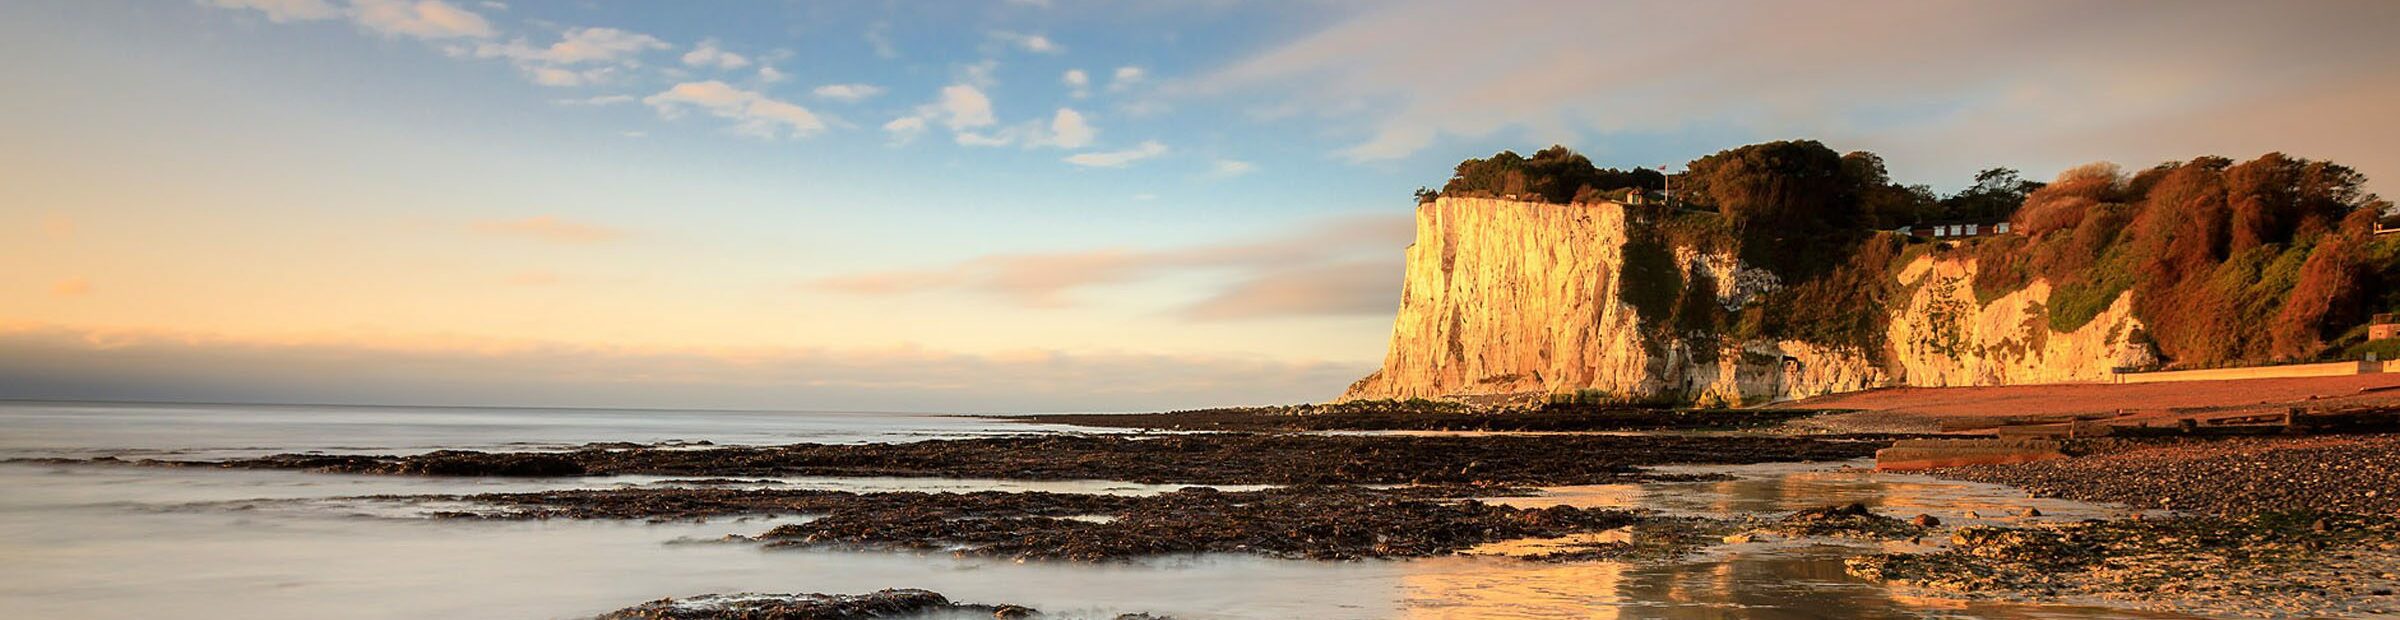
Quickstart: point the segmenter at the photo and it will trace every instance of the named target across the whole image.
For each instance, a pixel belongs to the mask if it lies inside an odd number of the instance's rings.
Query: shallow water
[[[372,407],[317,405],[248,405],[0,401],[0,459],[20,457],[226,459],[290,452],[413,454],[439,449],[508,450],[560,449],[596,442],[660,443],[709,441],[718,444],[850,443],[1093,430],[977,417],[902,413],[439,407]]]
[[[1677,618],[1952,617],[2037,618],[2122,617],[2123,612],[1963,603],[1905,598],[1844,576],[1839,559],[1852,550],[1816,541],[1779,541],[1730,546],[1666,566],[1614,563],[1543,564],[1487,557],[1329,563],[1228,556],[1175,557],[1113,564],[1029,562],[919,554],[766,549],[752,543],[713,542],[729,534],[757,534],[786,519],[721,519],[704,523],[431,521],[417,516],[433,506],[355,499],[359,495],[494,492],[667,483],[664,478],[450,479],[312,474],[297,472],[0,464],[0,618],[561,618],[585,616],[657,598],[719,592],[862,592],[891,587],[928,588],[958,600],[1029,605],[1068,618],[1145,611],[1189,618],[1379,618],[1604,617]],[[1894,513],[1995,514],[2030,504],[2059,519],[2108,513],[2109,507],[2026,500],[2003,487],[1880,474],[1827,464],[1677,469],[1734,474],[1728,481],[1561,488],[1548,497],[1505,500],[1636,507],[1717,515],[1777,511],[1857,499]],[[836,429],[827,438],[922,437],[942,433],[911,420],[880,429],[856,419],[775,422],[776,430],[737,430],[756,415],[672,414],[696,433],[658,424],[591,424],[623,415],[571,413],[553,427],[546,410],[474,413],[470,428],[506,427],[555,442],[638,440],[633,435],[724,441],[750,433],[800,441],[812,424]],[[141,414],[195,428],[222,417],[234,428],[196,433],[180,446],[171,433],[75,427],[124,423],[112,405],[87,421],[45,404],[43,441],[21,443],[15,417],[0,413],[6,444],[102,453],[126,445],[62,442],[60,437],[151,437],[144,449],[239,446],[276,452],[332,443],[319,431],[283,429],[223,406]],[[1040,482],[865,478],[785,479],[801,488],[955,490],[988,488],[1123,493],[1159,492],[1167,487],[1100,481]],[[315,407],[306,429],[407,426],[389,411]],[[437,448],[461,433],[453,427],[342,441]],[[522,436],[494,435],[456,445],[487,446]]]

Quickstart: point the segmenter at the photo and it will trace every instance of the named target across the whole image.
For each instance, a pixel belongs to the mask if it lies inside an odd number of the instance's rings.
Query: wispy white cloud
[[[1088,74],[1082,69],[1070,69],[1063,73],[1061,80],[1069,89],[1070,96],[1079,99],[1088,97],[1090,93],[1091,80]]]
[[[475,58],[504,58],[518,62],[538,62],[542,65],[584,65],[588,62],[625,62],[649,50],[666,50],[668,41],[658,41],[658,37],[620,29],[566,29],[557,42],[541,48],[530,46],[521,38],[505,43],[479,43],[475,48]]]
[[[1043,34],[1028,34],[1005,31],[995,31],[990,34],[993,38],[1029,52],[1048,54],[1056,54],[1065,52],[1064,47],[1056,43]]]
[[[351,0],[346,8],[326,0],[200,0],[201,4],[220,8],[254,10],[263,14],[272,22],[283,23],[344,18],[364,28],[381,34],[431,40],[463,38],[489,38],[497,32],[481,15],[441,0]]]
[[[1054,115],[1049,128],[1046,144],[1069,149],[1080,148],[1090,145],[1096,136],[1097,129],[1091,126],[1082,114],[1070,108],[1060,108]]]
[[[882,128],[890,137],[890,142],[895,145],[905,144],[912,141],[927,129],[927,121],[925,117],[919,116],[909,116],[895,119],[884,124]]]
[[[883,88],[872,84],[856,83],[828,84],[813,89],[812,94],[819,98],[847,102],[857,102],[877,96],[884,92]]]
[[[1218,159],[1211,166],[1210,176],[1221,178],[1226,178],[1243,175],[1253,171],[1255,167],[1249,162],[1227,159]]]
[[[405,36],[422,39],[483,38],[494,36],[495,31],[487,20],[475,13],[440,0],[352,0],[351,15],[353,21],[371,30],[388,35]]]
[[[1111,91],[1124,91],[1132,88],[1146,81],[1148,74],[1144,68],[1136,66],[1122,66],[1115,70],[1109,87]]]
[[[964,84],[981,88],[989,88],[997,85],[996,75],[999,65],[997,60],[988,58],[974,63],[959,65],[955,70],[959,77],[958,82]]]
[[[738,133],[762,138],[791,137],[806,137],[825,129],[825,123],[805,107],[717,81],[685,82],[642,100],[664,116],[673,119],[687,107],[695,107],[706,111],[714,116],[735,121],[734,128]]]
[[[526,74],[528,80],[537,85],[557,87],[574,87],[608,83],[618,72],[617,67],[601,67],[585,69],[572,69],[554,66],[535,65],[522,67]]]
[[[599,106],[634,103],[638,99],[630,95],[616,94],[614,95],[604,95],[581,98],[570,98],[553,100],[554,104],[573,106]]]
[[[705,39],[681,57],[683,63],[689,66],[729,70],[742,68],[750,65],[751,61],[743,55],[722,49],[721,44],[714,39]]]
[[[993,147],[1006,146],[1016,142],[1016,135],[1012,132],[1000,132],[988,134],[971,131],[958,131],[953,134],[954,142],[962,146],[981,147]]]
[[[867,42],[871,49],[878,57],[886,59],[894,59],[899,57],[900,53],[890,37],[890,24],[886,22],[876,22],[861,32],[862,39]]]
[[[757,72],[758,79],[762,82],[771,84],[781,82],[786,80],[790,77],[781,71],[772,66],[761,66]]]
[[[262,12],[272,22],[281,23],[332,19],[343,15],[341,10],[325,0],[203,0],[203,4],[223,8],[248,9]]]
[[[936,106],[944,125],[953,130],[990,126],[997,123],[990,98],[977,87],[967,84],[955,84],[943,88]]]
[[[1081,153],[1064,158],[1065,162],[1079,166],[1112,168],[1128,166],[1132,163],[1156,157],[1168,153],[1168,147],[1161,143],[1153,140],[1143,142],[1132,148],[1122,150]]]
[[[503,43],[485,42],[470,48],[452,48],[451,54],[485,58],[506,59],[523,71],[536,84],[548,86],[577,86],[606,83],[627,70],[640,67],[639,56],[647,52],[672,48],[668,43],[650,35],[611,28],[572,28],[563,33],[558,41],[547,46],[537,47],[520,38]]]

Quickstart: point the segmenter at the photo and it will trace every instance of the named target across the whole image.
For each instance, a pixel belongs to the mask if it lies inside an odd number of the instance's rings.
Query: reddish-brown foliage
[[[2361,242],[2347,235],[2333,237],[2318,246],[2302,268],[2300,277],[2271,326],[2274,354],[2281,358],[2302,358],[2317,355],[2324,347],[2323,336],[2329,323],[2340,325],[2357,322],[2358,302],[2364,298],[2360,274],[2362,263],[2356,246]]]

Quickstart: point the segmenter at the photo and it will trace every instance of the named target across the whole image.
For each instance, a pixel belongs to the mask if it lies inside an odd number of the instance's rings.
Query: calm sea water
[[[1539,564],[1496,557],[1321,563],[1234,556],[1192,556],[1106,564],[1019,562],[922,554],[779,550],[715,541],[727,534],[757,534],[777,521],[760,519],[681,523],[566,521],[523,523],[434,522],[421,513],[439,507],[360,499],[364,495],[490,492],[661,483],[657,478],[449,479],[97,466],[0,464],[0,618],[573,618],[663,597],[719,592],[862,592],[891,587],[926,587],[960,600],[1025,604],[1071,619],[1144,611],[1186,618],[1725,618],[2122,617],[2126,611],[1966,603],[1904,596],[1844,577],[1839,559],[1857,549],[1811,541],[1737,545],[1664,566],[1614,563]],[[208,458],[300,451],[403,453],[445,448],[532,449],[611,441],[744,443],[899,441],[1058,429],[981,419],[903,414],[42,403],[0,403],[0,458],[109,455]],[[1834,464],[1724,467],[1734,481],[1561,488],[1549,497],[1508,501],[1650,508],[1680,513],[1725,515],[1779,511],[1852,500],[1958,520],[1973,510],[1989,516],[2028,504],[2022,493],[2002,487],[1876,474]],[[1155,493],[1168,487],[1105,481],[1012,481],[811,477],[791,484],[839,489],[1033,489],[1076,492]],[[2066,502],[2038,502],[2054,518],[2097,516],[2112,509]]]

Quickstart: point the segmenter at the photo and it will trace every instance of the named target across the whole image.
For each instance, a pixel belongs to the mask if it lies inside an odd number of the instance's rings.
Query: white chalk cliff
[[[1342,399],[1528,399],[1595,389],[1617,398],[1749,404],[1892,385],[1943,386],[2105,381],[2113,367],[2146,363],[2153,354],[2127,336],[2139,328],[2127,294],[2085,325],[2067,333],[2050,329],[2044,308],[2051,288],[2042,281],[1979,305],[1969,285],[1976,265],[1969,259],[1916,258],[1896,275],[1906,295],[1891,311],[1887,351],[1866,351],[1791,341],[1693,342],[1662,329],[1645,328],[1634,307],[1620,300],[1628,223],[1626,207],[1612,203],[1562,205],[1476,198],[1443,198],[1417,207],[1415,244],[1407,250],[1403,296],[1383,368],[1353,384]],[[1726,255],[1673,247],[1674,259],[1687,282],[1699,273],[1729,309],[1782,285],[1771,274]]]

